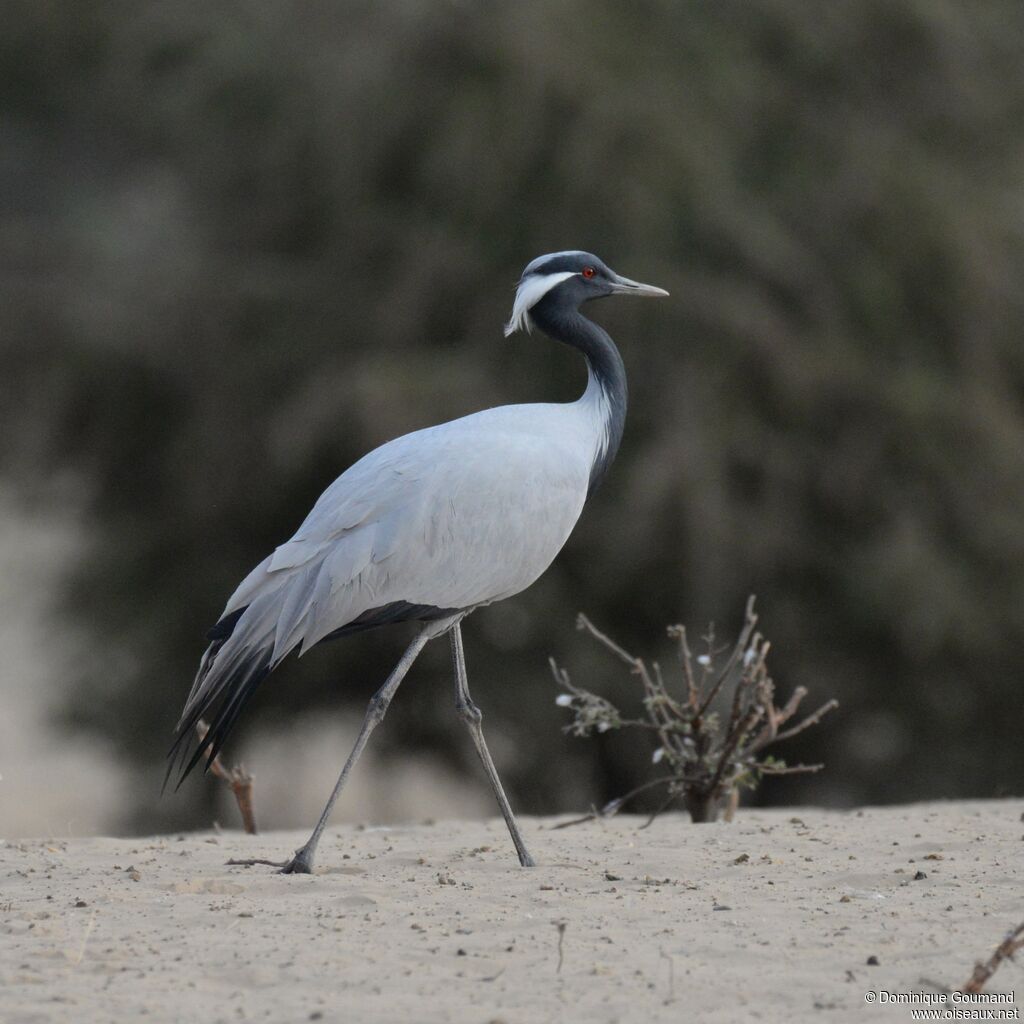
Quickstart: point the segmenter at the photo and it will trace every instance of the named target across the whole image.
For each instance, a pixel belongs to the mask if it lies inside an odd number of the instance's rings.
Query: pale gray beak
[[[637,282],[630,279],[615,275],[612,284],[613,294],[631,295],[641,297],[665,297],[669,295],[668,291],[655,286]]]

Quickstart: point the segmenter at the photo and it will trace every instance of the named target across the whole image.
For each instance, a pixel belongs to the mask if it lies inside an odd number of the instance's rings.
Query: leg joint
[[[482,721],[482,713],[478,706],[470,699],[465,699],[459,698],[456,703],[456,711],[460,718],[464,720],[467,724],[476,725]]]
[[[382,696],[378,693],[371,697],[368,705],[367,714],[367,718],[378,724],[384,719],[390,703],[389,699]]]

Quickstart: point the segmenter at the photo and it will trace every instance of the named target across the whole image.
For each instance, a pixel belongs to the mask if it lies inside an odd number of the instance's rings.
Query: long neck
[[[588,494],[594,491],[612,463],[619,448],[624,428],[628,397],[625,368],[618,350],[610,336],[599,326],[586,318],[576,309],[568,309],[544,298],[531,309],[530,315],[534,322],[546,335],[582,351],[588,366],[588,387],[579,402],[595,410],[595,426],[598,432]]]

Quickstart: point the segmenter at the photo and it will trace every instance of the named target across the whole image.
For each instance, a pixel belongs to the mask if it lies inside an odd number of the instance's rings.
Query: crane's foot
[[[530,854],[524,850],[519,856],[521,866],[525,868],[535,867],[536,863]]]
[[[226,862],[227,865],[249,867],[257,865],[265,865],[277,868],[281,874],[313,874],[313,857],[312,852],[303,847],[298,850],[293,858],[287,861],[276,861],[260,858],[231,859]]]
[[[313,874],[313,851],[303,847],[296,851],[295,856],[280,868],[280,873],[285,874]]]

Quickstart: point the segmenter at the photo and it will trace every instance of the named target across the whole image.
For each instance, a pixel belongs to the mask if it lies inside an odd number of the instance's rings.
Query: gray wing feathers
[[[322,573],[323,563],[318,561],[302,567],[283,589],[283,598],[277,615],[272,656],[272,664],[278,663],[298,642],[297,634],[313,603],[317,580]]]
[[[267,570],[271,572],[302,566],[308,562],[323,550],[327,542],[311,542],[298,537],[277,547],[269,560]]]

